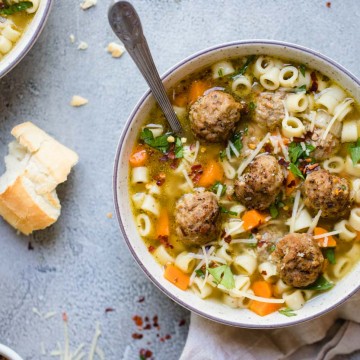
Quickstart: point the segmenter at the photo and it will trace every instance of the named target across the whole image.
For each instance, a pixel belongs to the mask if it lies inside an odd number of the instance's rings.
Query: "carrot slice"
[[[335,247],[337,244],[335,238],[332,236],[325,236],[327,237],[323,237],[316,240],[320,248],[321,247]],[[314,230],[314,235],[322,235],[328,233],[329,231],[325,229],[320,227],[316,227]]]
[[[176,94],[172,102],[175,105],[179,107],[186,107],[188,102],[188,94],[183,92],[183,93]]]
[[[261,316],[265,316],[274,312],[278,311],[280,308],[284,306],[284,304],[273,303],[259,302],[261,301],[252,300],[249,307],[250,310]]]
[[[295,176],[290,170],[286,179],[286,187],[285,192],[288,197],[295,189],[300,182],[300,179],[296,176]]]
[[[207,82],[200,80],[195,80],[191,85],[189,90],[188,101],[191,104],[195,102],[199,97],[203,95],[206,90],[210,88],[210,86]]]
[[[159,237],[167,237],[170,235],[169,216],[168,212],[165,208],[161,210],[156,226],[156,236],[157,240]]]
[[[266,281],[262,281],[260,280],[254,282],[251,287],[254,292],[255,295],[260,297],[271,298],[272,294],[272,288],[271,284]]]
[[[253,209],[246,212],[245,213],[242,218],[243,224],[243,228],[247,231],[257,227],[262,224],[265,223],[266,215],[263,214],[258,211]]]
[[[199,186],[204,187],[208,187],[212,185],[217,181],[222,181],[224,174],[223,168],[222,167],[217,161],[213,160],[210,160],[204,168],[203,172],[197,184]]]
[[[131,166],[133,167],[137,167],[144,166],[146,163],[148,159],[148,154],[145,148],[138,146],[140,147],[137,147],[130,157],[129,161]]]
[[[190,281],[190,277],[184,273],[174,265],[172,264],[167,264],[165,270],[164,275],[165,279],[166,279],[182,290],[186,290],[188,288]]]

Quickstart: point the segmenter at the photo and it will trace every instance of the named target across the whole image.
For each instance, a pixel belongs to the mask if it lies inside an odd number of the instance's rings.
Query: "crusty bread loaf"
[[[15,228],[27,235],[33,231],[45,228],[54,223],[60,215],[61,206],[55,190],[56,186],[66,180],[71,169],[78,161],[77,154],[60,143],[30,122],[26,122],[17,126],[12,131],[12,135],[18,140],[9,144],[9,153],[5,158],[6,172],[0,179],[0,215]]]

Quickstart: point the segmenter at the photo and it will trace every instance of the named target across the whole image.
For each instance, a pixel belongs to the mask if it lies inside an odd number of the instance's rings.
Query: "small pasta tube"
[[[358,132],[357,121],[355,120],[347,120],[349,121],[344,121],[343,123],[341,135],[341,141],[342,143],[347,142],[355,142],[358,138]]]
[[[200,278],[196,277],[193,282],[191,288],[197,296],[201,298],[202,299],[204,299],[208,297],[212,294],[214,288],[207,283],[204,283]]]
[[[236,273],[241,275],[241,274],[249,276],[253,274],[255,272],[257,265],[257,260],[254,256],[247,254],[241,254],[235,258],[233,265],[233,267]]]
[[[232,86],[232,91],[236,94],[240,96],[242,96],[246,95],[250,93],[252,88],[252,83],[249,76],[245,76],[241,75],[242,76],[239,76],[233,81]]]
[[[222,296],[222,302],[226,305],[232,308],[238,308],[238,306],[239,298],[233,297],[225,293]]]
[[[144,127],[151,131],[153,135],[155,138],[161,136],[163,133],[164,129],[162,125],[158,124],[149,124]],[[185,110],[186,112],[186,109]]]
[[[235,287],[233,287],[237,290],[247,291],[250,287],[251,283],[250,277],[249,276],[239,275],[234,275]]]
[[[360,231],[360,209],[359,207],[357,208],[353,208],[350,213],[349,222],[350,226],[356,230],[356,231]]]
[[[306,301],[307,301],[312,298],[315,293],[315,291],[313,290],[301,290],[301,292],[305,300]]]
[[[280,70],[276,67],[274,66],[268,71],[264,74],[260,76],[260,82],[263,87],[268,90],[272,90],[273,91],[279,88],[280,84],[279,80],[279,76]]]
[[[306,110],[308,106],[308,98],[306,94],[304,93],[295,93],[297,94],[292,94],[288,95],[285,101],[286,103],[287,108],[289,112],[302,112]]]
[[[305,304],[305,300],[303,296],[302,291],[298,290],[296,290],[292,292],[287,292],[282,295],[282,297],[285,301],[286,306],[292,310],[297,310],[301,309],[304,305]]]
[[[151,184],[147,184],[146,187],[148,189],[148,193],[152,195],[159,195],[161,194],[161,190],[160,186],[156,185],[158,184],[153,183]]]
[[[231,263],[232,261],[232,257],[227,253],[229,245],[225,243],[225,244],[218,249],[215,254],[215,256],[225,260],[227,263]]]
[[[298,77],[298,79],[296,85],[297,87],[306,86],[306,89],[309,89],[311,85],[311,76],[310,71],[305,71],[305,77],[300,70]]]
[[[312,94],[307,94],[308,104],[308,109],[310,110],[314,110],[315,104],[314,95]]]
[[[2,35],[9,40],[14,43],[15,42],[20,38],[21,34],[21,33],[13,28],[10,23],[10,25],[6,26],[2,31]]]
[[[322,105],[330,114],[334,114],[335,107],[342,101],[346,98],[346,94],[340,87],[336,85],[333,85],[328,88],[323,93],[316,101],[317,105]]]
[[[282,279],[279,279],[274,286],[274,293],[276,296],[280,296],[284,293],[290,290],[291,288],[292,287],[284,283]]]
[[[349,221],[345,220],[343,220],[335,224],[334,229],[336,231],[340,231],[339,235],[338,235],[341,240],[345,241],[349,241],[353,240],[356,236],[356,232],[352,229],[351,230]]]
[[[313,219],[312,218],[309,213],[306,209],[302,209],[295,219],[294,228],[294,232],[296,232],[309,228],[312,224]],[[286,224],[290,226],[291,219],[290,218],[287,222],[286,220]]]
[[[173,105],[173,108],[175,113],[179,119],[181,119],[185,118],[187,114],[187,110],[186,107],[181,107]]]
[[[299,72],[297,68],[293,66],[286,66],[280,70],[279,77],[279,81],[281,86],[291,88],[289,87],[294,87],[298,78]]]
[[[4,36],[2,35],[0,35],[0,53],[4,54],[4,55],[8,53],[11,49],[13,45],[11,41]]]
[[[181,270],[186,273],[191,273],[195,267],[196,261],[195,259],[191,257],[187,251],[183,251],[185,252],[182,252],[178,255],[177,256],[175,260],[175,265]]]
[[[354,194],[354,201],[359,204],[360,204],[360,179],[355,179],[351,181],[353,194]]]
[[[140,209],[143,203],[146,194],[141,192],[142,193],[136,193],[132,195],[132,200],[134,205],[136,209]]]
[[[278,275],[276,265],[268,261],[262,263],[258,266],[258,270],[262,277],[267,281],[273,283],[278,279]]]
[[[248,308],[250,304],[251,300],[249,298],[245,297],[238,297],[238,307],[244,309]],[[250,289],[249,288],[246,292],[252,295],[254,295],[254,292]]]
[[[152,230],[152,225],[149,216],[145,214],[139,214],[136,218],[136,223],[137,229],[141,237],[148,237],[150,234]]]
[[[302,136],[305,132],[305,127],[301,121],[301,120],[295,117],[291,116],[288,117],[283,119],[282,123],[282,127],[281,131],[284,136],[288,138],[295,137],[302,137]]]
[[[146,212],[148,212],[156,216],[159,216],[160,212],[160,206],[159,204],[153,196],[151,195],[146,194],[144,197],[144,200],[141,206],[141,209]]]
[[[274,67],[274,60],[268,57],[260,56],[256,61],[253,67],[253,72],[255,77],[259,80],[260,76],[264,74],[272,68]]]
[[[237,215],[237,216],[241,215],[244,211],[245,213],[246,207],[240,204],[237,205],[235,205],[230,208],[230,211],[238,214]]]
[[[357,164],[354,166],[351,158],[349,157],[351,156],[347,156],[345,162],[345,171],[350,175],[357,176],[355,177],[360,177],[360,164]]]
[[[360,258],[360,244],[358,243],[354,243],[352,247],[345,255],[347,257],[353,261],[354,262],[358,261]]]
[[[165,245],[161,245],[157,247],[153,254],[155,259],[162,265],[165,265],[169,263],[174,263],[174,259],[175,260],[167,251],[164,246]]]
[[[343,101],[343,102],[336,106],[335,111],[334,109],[334,114],[339,122],[343,121],[346,116],[353,110],[353,106],[354,100],[350,98],[348,98]]]
[[[336,264],[333,265],[332,270],[333,274],[336,279],[340,279],[344,277],[350,270],[352,266],[352,260],[347,257],[343,256],[341,257],[336,259]]]
[[[217,79],[217,78],[225,76],[231,74],[235,72],[235,70],[231,62],[229,61],[222,61],[217,63],[212,66],[213,79]]]
[[[135,184],[141,183],[145,183],[149,182],[149,172],[147,167],[134,167],[132,170],[132,183]]]
[[[236,171],[229,162],[225,159],[221,162],[221,166],[222,165],[224,171],[225,177],[228,179],[234,179],[236,175]]]
[[[334,156],[329,159],[325,160],[323,164],[324,169],[329,171],[331,173],[338,173],[342,172],[345,168],[345,162],[343,158],[338,156]]]

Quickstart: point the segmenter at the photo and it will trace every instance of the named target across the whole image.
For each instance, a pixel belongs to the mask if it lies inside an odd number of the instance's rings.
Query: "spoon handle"
[[[125,1],[117,1],[110,7],[108,16],[111,27],[115,33],[123,43],[128,52],[136,64],[151,89],[154,96],[165,115],[172,129],[176,133],[181,133],[182,127],[178,119],[168,98],[164,87],[156,68],[143,32],[139,16],[133,6],[129,3]]]

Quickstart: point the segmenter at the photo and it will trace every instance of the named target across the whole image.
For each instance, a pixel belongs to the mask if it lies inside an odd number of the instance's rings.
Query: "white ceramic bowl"
[[[16,44],[11,50],[0,62],[0,78],[7,74],[11,70],[19,63],[32,47],[35,43],[44,27],[52,6],[53,0],[41,0],[38,8],[35,14],[33,19],[24,33]]]
[[[5,357],[10,360],[23,360],[21,357],[8,347],[4,345],[0,344],[0,355],[4,356]]]
[[[296,311],[297,316],[287,317],[276,312],[265,317],[261,317],[248,310],[230,308],[218,302],[208,299],[202,300],[190,291],[182,291],[163,278],[163,270],[148,251],[136,228],[131,208],[131,202],[128,192],[129,157],[140,128],[155,102],[149,90],[138,103],[129,118],[124,128],[118,147],[115,160],[113,184],[114,188],[114,198],[118,221],[126,242],[136,261],[156,286],[177,303],[194,312],[209,319],[229,325],[250,328],[273,328],[287,326],[309,320],[326,313],[341,304],[357,291],[360,285],[360,261],[354,269],[331,290],[318,296],[310,301],[300,310]],[[204,50],[187,58],[170,69],[163,77],[163,82],[167,89],[189,74],[203,67],[225,58],[246,56],[252,54],[266,54],[271,56],[284,58],[308,65],[310,67],[318,70],[340,84],[360,103],[360,81],[343,67],[332,60],[317,52],[294,44],[273,41],[251,40],[230,43],[217,46]]]

